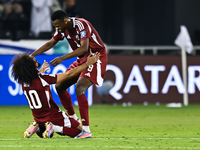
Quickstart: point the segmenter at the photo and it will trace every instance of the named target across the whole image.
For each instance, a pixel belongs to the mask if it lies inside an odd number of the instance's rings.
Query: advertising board
[[[11,75],[11,67],[10,62],[11,62],[14,55],[0,55],[0,105],[28,105],[28,104],[22,90],[21,85],[14,81],[13,77]],[[74,61],[76,60],[76,58],[72,58],[74,59],[71,59],[63,61],[63,63],[58,65],[55,67],[50,67],[50,70],[46,73],[50,74],[54,74],[58,73],[65,72],[66,68]],[[45,59],[48,63],[49,62],[54,59],[54,58],[60,56],[58,55],[38,55],[40,56],[36,56],[36,58],[38,61],[38,62],[42,64]],[[77,105],[77,100],[75,92],[75,85],[72,85],[68,90],[72,98],[73,104]],[[51,85],[52,95],[57,104],[61,104],[59,100],[59,98],[56,92],[55,85]],[[86,93],[86,96],[88,96],[88,90]],[[92,102],[89,102],[90,106]]]
[[[138,55],[136,56],[109,55],[108,60],[107,70],[105,78],[105,81],[110,81],[114,84],[108,95],[100,96],[97,91],[97,87],[94,86],[93,95],[94,103],[121,103],[125,102],[138,103],[145,103],[143,102],[154,103],[158,102],[160,103],[183,102],[183,94],[187,89],[189,96],[189,103],[199,103],[200,101],[199,99],[200,95],[199,91],[200,89],[200,65],[199,56],[188,56],[187,61],[188,88],[186,89],[183,84],[181,62],[181,56],[161,55],[143,55],[145,56]]]

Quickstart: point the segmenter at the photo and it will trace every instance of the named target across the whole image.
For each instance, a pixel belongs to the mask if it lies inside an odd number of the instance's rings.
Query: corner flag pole
[[[182,70],[183,82],[185,87],[185,91],[183,95],[183,104],[186,106],[188,106],[188,92],[187,88],[188,90],[187,85],[187,64],[186,51],[184,46],[181,47],[181,51],[182,65]]]
[[[188,95],[187,78],[187,59],[186,50],[189,54],[190,53],[193,51],[193,45],[190,38],[187,28],[183,25],[181,25],[180,28],[181,29],[180,32],[174,42],[175,44],[181,48],[182,67],[182,76],[185,89],[185,91],[183,95],[183,104],[186,106],[188,106],[189,101],[188,99]]]

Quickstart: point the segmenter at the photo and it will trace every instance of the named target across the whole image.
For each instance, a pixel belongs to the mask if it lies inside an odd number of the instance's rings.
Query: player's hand
[[[29,57],[34,58],[30,53]]]
[[[62,57],[56,57],[56,58],[51,61],[50,60],[50,65],[53,66],[55,66],[59,64],[63,61]]]
[[[48,69],[49,71],[49,66],[48,61],[47,63],[45,59],[44,62],[41,67],[39,71],[39,73],[43,73],[47,71]]]
[[[93,55],[92,56],[91,52],[87,58],[87,60],[86,65],[89,66],[95,63],[99,60],[100,56],[100,53],[97,52]]]

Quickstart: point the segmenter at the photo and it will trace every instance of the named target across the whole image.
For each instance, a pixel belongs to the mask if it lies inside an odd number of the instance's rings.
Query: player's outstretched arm
[[[93,56],[90,52],[90,55],[88,57],[86,62],[80,66],[70,70],[71,71],[69,71],[65,73],[63,73],[57,74],[57,83],[64,81],[64,80],[72,77],[77,75],[87,68],[89,66],[97,62],[100,57],[100,53],[98,53],[96,52]]]
[[[68,59],[79,56],[83,55],[88,52],[89,42],[89,38],[86,39],[83,39],[85,40],[81,41],[81,46],[75,50],[62,56],[54,58],[51,62],[50,60],[50,65],[53,66],[55,66],[59,64],[63,61],[67,59]]]
[[[44,62],[40,69],[38,70],[38,74],[43,73],[48,70],[49,70],[49,66],[48,61],[47,63],[45,59]]]
[[[47,42],[39,48],[36,50],[31,54],[29,55],[33,57],[45,52],[46,51],[50,49],[55,46],[58,41],[57,41],[52,38],[52,39]]]

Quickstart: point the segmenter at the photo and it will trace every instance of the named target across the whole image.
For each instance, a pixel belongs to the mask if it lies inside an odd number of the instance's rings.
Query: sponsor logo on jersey
[[[86,37],[86,31],[82,31],[81,33],[80,31],[81,37],[82,38]]]
[[[71,38],[68,34],[67,39],[71,39]]]
[[[89,77],[90,77],[90,73],[86,73],[85,75]]]

